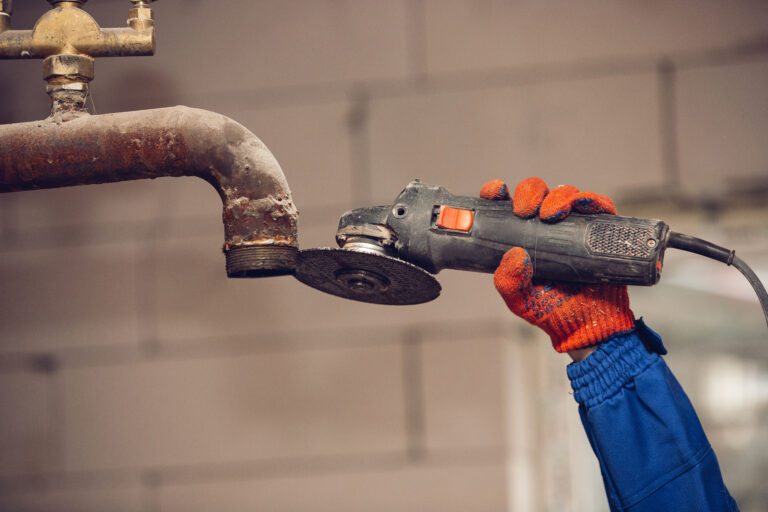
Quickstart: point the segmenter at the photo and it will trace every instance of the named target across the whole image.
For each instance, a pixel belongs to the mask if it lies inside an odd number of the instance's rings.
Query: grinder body
[[[495,201],[451,194],[442,187],[424,184],[414,179],[399,195],[393,204],[351,210],[341,216],[336,236],[339,249],[319,248],[299,251],[295,276],[302,283],[338,297],[377,304],[398,305],[420,304],[439,297],[441,286],[432,275],[444,269],[464,270],[494,273],[504,255],[512,246],[525,248],[532,261],[534,279],[580,283],[601,283],[651,286],[659,282],[665,249],[669,247],[694,253],[734,266],[746,277],[756,292],[768,323],[768,293],[753,270],[731,250],[694,237],[674,232],[662,221],[601,214],[584,215],[572,212],[559,222],[547,223],[535,216],[526,219],[516,216],[511,201]]]
[[[494,201],[478,198],[453,195],[442,187],[424,184],[416,180],[407,185],[392,205],[358,209],[347,212],[340,219],[336,240],[343,249],[359,247],[361,239],[380,246],[386,255],[414,264],[434,274],[444,269],[466,270],[493,273],[507,250],[516,246],[525,248],[533,261],[534,278],[569,282],[630,284],[650,286],[658,282],[669,231],[668,226],[660,220],[642,219],[604,214],[586,215],[573,213],[558,223],[546,223],[535,217],[524,219],[515,215],[511,201]]]

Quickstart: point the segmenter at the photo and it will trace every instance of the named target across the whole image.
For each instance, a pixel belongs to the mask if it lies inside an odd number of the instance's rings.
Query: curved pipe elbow
[[[295,269],[297,249],[297,212],[285,177],[277,161],[265,145],[242,125],[222,115],[203,110],[179,106],[168,108],[93,116],[80,115],[64,122],[54,119],[29,123],[0,126],[0,192],[103,183],[170,176],[197,176],[211,183],[222,198],[225,235],[224,249],[229,277],[257,277],[292,273]]]
[[[222,198],[225,233],[224,251],[227,257],[227,272],[230,277],[254,277],[287,273],[295,271],[297,248],[297,212],[284,174],[278,162],[266,146],[246,128],[225,116],[198,109],[176,107],[181,117],[182,137],[189,152],[187,160],[198,171],[197,175],[212,184]]]

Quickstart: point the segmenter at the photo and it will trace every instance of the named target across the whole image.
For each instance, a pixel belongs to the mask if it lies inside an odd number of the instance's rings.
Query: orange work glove
[[[494,284],[511,311],[549,334],[556,352],[567,352],[596,345],[615,334],[630,330],[634,327],[634,315],[630,309],[626,285],[580,284],[533,280],[533,269],[530,257],[523,248],[515,247],[506,253],[494,274]],[[613,202],[607,197],[589,192],[581,192],[573,186],[560,186],[551,191],[540,178],[527,178],[516,187],[512,200],[514,213],[522,218],[537,215],[545,222],[556,222],[563,219],[573,210],[583,213],[600,213],[617,214]],[[484,184],[479,196],[487,199],[509,200],[509,193],[506,184],[498,179]]]

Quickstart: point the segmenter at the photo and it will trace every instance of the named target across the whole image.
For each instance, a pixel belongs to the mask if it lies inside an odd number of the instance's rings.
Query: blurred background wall
[[[375,510],[572,511],[607,510],[596,462],[581,429],[564,371],[568,358],[552,352],[547,339],[508,313],[487,275],[443,271],[441,298],[427,304],[403,308],[361,304],[322,294],[287,277],[258,280],[227,280],[224,267],[220,198],[198,179],[157,180],[0,195],[0,510],[16,511]],[[733,248],[768,281],[768,3],[761,1],[624,1],[312,0],[162,0],[154,4],[159,41],[156,57],[97,60],[90,110],[101,113],[185,104],[227,114],[257,134],[280,160],[300,211],[301,247],[332,246],[338,215],[352,207],[389,203],[413,177],[471,196],[487,179],[540,176],[552,185],[567,183],[613,196],[622,214],[662,218],[675,228]],[[768,349],[765,323],[751,288],[737,271],[694,257],[669,253],[661,285],[630,291],[634,311],[665,337],[669,363],[695,403],[719,457],[727,484],[745,512],[768,508]],[[0,65],[0,124],[42,119],[49,111],[39,61],[2,61]],[[92,0],[85,6],[104,27],[124,25],[129,3],[123,0]],[[29,28],[49,6],[42,0],[15,0],[13,28]]]

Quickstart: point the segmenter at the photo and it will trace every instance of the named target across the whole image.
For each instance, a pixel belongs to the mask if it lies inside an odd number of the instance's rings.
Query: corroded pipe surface
[[[292,200],[289,188],[279,164],[264,144],[242,125],[224,116],[204,110],[178,107],[92,116],[82,113],[67,121],[54,117],[41,121],[0,126],[0,192],[5,192],[112,182],[171,176],[197,176],[211,183],[222,198],[225,233],[224,251],[227,256],[227,270],[230,277],[255,277],[290,273],[294,270],[297,247],[297,212]]]

